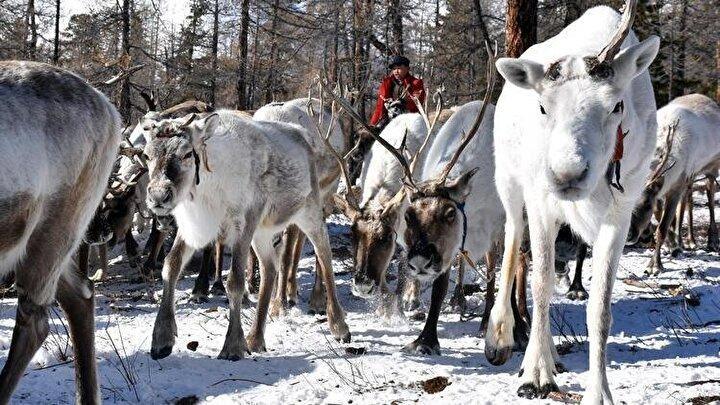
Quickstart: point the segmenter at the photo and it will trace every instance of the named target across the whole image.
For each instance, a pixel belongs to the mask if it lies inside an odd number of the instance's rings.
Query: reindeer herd
[[[487,268],[485,307],[480,328],[487,360],[495,366],[507,362],[516,346],[525,347],[518,396],[541,399],[558,389],[553,376],[563,370],[550,330],[549,307],[558,268],[562,273],[564,254],[557,233],[572,235],[579,262],[569,298],[589,298],[587,313],[590,379],[582,400],[587,403],[613,403],[606,373],[606,343],[611,322],[611,291],[623,247],[652,232],[651,217],[656,211],[655,251],[647,273],[662,272],[661,249],[666,240],[674,254],[685,245],[680,230],[695,176],[706,176],[710,212],[709,249],[719,249],[714,216],[715,177],[720,166],[720,107],[709,98],[697,94],[680,97],[657,111],[648,69],[659,49],[657,36],[639,41],[631,31],[636,1],[629,0],[622,15],[607,7],[594,7],[554,37],[529,49],[519,59],[497,58],[489,43],[486,98],[445,110],[440,94],[433,114],[416,100],[420,113],[398,114],[381,133],[367,126],[350,102],[319,77],[320,96],[269,104],[254,112],[213,110],[202,102],[188,102],[159,112],[153,97],[144,95],[150,109],[121,144],[120,116],[105,96],[73,74],[51,66],[29,62],[0,62],[1,146],[5,157],[0,165],[0,276],[14,271],[18,296],[16,320],[9,354],[0,376],[0,403],[7,403],[27,364],[48,334],[48,308],[56,299],[67,316],[73,342],[78,403],[100,403],[94,348],[94,292],[87,275],[88,246],[112,244],[123,239],[131,267],[139,266],[138,246],[131,227],[152,228],[141,273],[150,277],[168,233],[175,239],[162,264],[163,295],[152,333],[151,357],[156,360],[171,355],[177,332],[174,294],[179,276],[196,250],[204,249],[204,265],[192,294],[197,301],[207,298],[210,278],[214,273],[213,291],[226,292],[229,302],[229,325],[218,359],[239,360],[247,353],[266,351],[264,332],[268,315],[280,316],[298,302],[296,272],[304,240],[308,239],[315,250],[317,277],[309,302],[311,312],[326,312],[330,331],[337,341],[349,342],[352,336],[336,291],[326,217],[336,208],[351,220],[353,261],[352,294],[363,298],[380,297],[379,313],[392,318],[419,306],[419,285],[432,283],[431,302],[422,333],[402,350],[422,354],[441,354],[436,327],[448,288],[451,268],[458,267],[458,285],[451,301],[463,304],[463,266],[477,267],[483,257]],[[364,127],[374,143],[365,155],[358,182],[352,182],[347,160],[363,148],[346,143],[350,127]],[[246,337],[240,321],[256,259],[259,265],[256,319]],[[579,277],[588,243],[592,248],[592,284],[587,295]],[[397,289],[391,292],[386,276],[398,244],[402,248]],[[527,260],[532,260],[532,323],[525,302]],[[490,104],[496,69],[506,80],[496,106]],[[228,248],[232,258],[226,285],[221,280],[223,249]],[[107,253],[93,279],[101,279],[107,271]],[[495,276],[496,255],[503,255],[499,277]]]

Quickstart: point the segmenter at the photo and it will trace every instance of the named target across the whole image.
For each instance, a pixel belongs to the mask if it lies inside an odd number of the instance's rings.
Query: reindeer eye
[[[454,222],[454,221],[456,217],[456,209],[454,208],[448,208],[446,212],[445,213],[445,219],[450,223]]]
[[[622,100],[615,105],[615,106],[612,112],[615,113],[620,113],[622,112],[624,108],[624,104]]]
[[[188,159],[192,157],[192,151],[189,152],[184,155],[186,156],[183,156],[183,160],[184,160]]]
[[[546,115],[547,115],[547,114],[542,104],[539,105],[541,114]]]

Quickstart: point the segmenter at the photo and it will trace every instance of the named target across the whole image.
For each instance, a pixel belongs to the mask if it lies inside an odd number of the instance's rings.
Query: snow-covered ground
[[[197,305],[188,300],[196,274],[191,271],[179,284],[177,311],[178,335],[173,353],[168,358],[155,362],[149,355],[152,329],[158,305],[147,300],[144,285],[130,283],[134,273],[121,256],[122,249],[115,248],[109,279],[97,286],[96,334],[97,354],[103,401],[109,402],[168,403],[328,403],[340,404],[379,403],[513,403],[530,402],[516,397],[521,352],[501,367],[490,366],[483,354],[483,340],[478,337],[479,318],[461,323],[459,314],[447,307],[438,324],[442,356],[405,355],[399,349],[416,338],[424,322],[409,320],[386,321],[374,314],[375,304],[351,296],[346,263],[335,261],[338,289],[352,335],[352,343],[340,345],[331,338],[325,317],[306,315],[307,301],[313,279],[311,252],[307,247],[299,270],[301,303],[285,317],[269,321],[265,335],[268,352],[248,356],[239,362],[217,361],[227,327],[227,306],[225,297],[212,297],[208,303]],[[665,256],[666,273],[650,279],[642,275],[651,252],[643,249],[627,249],[622,259],[613,296],[614,321],[608,347],[608,376],[616,403],[684,403],[692,398],[720,396],[720,256],[700,250],[689,252],[676,259]],[[56,309],[52,315],[51,336],[33,359],[13,398],[13,403],[74,403],[74,367],[59,352],[72,353]],[[561,346],[562,360],[569,371],[555,376],[559,387],[571,393],[582,393],[588,377],[585,304],[565,299],[560,286],[552,309],[554,342]],[[0,366],[7,358],[17,301],[3,298],[0,302]],[[333,216],[331,228],[335,248],[346,244],[347,224]],[[435,377],[446,377],[450,385],[435,394],[427,393],[422,382]],[[707,209],[696,205],[696,220],[704,234],[707,222]],[[481,292],[469,298],[468,310],[482,312]],[[244,330],[248,332],[255,308],[244,309]],[[347,348],[365,348],[365,355],[348,355]],[[584,285],[589,286],[591,270],[587,260]],[[700,301],[695,307],[685,297],[688,291]],[[427,306],[429,292],[427,288],[424,293]]]

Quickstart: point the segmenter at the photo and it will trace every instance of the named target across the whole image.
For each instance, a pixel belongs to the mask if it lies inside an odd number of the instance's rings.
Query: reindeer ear
[[[445,184],[451,197],[455,200],[459,202],[464,202],[467,197],[472,191],[471,181],[472,177],[476,174],[480,167],[476,167],[457,178],[449,181]]]
[[[615,73],[614,81],[618,87],[625,87],[633,79],[647,69],[655,58],[659,50],[660,40],[658,36],[651,36],[644,41],[622,50],[614,59],[611,64]]]
[[[220,117],[217,113],[213,113],[201,119],[197,119],[191,124],[194,129],[193,143],[202,143],[211,138],[215,134],[221,123]]]
[[[495,63],[498,71],[507,81],[521,88],[528,89],[533,89],[539,92],[541,89],[541,83],[544,73],[544,69],[541,64],[528,60],[512,58],[500,58]]]

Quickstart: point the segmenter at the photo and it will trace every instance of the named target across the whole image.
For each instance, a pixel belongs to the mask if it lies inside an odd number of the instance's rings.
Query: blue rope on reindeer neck
[[[465,212],[465,208],[466,202],[459,202],[452,198],[448,197],[449,200],[453,202],[458,210],[462,214],[463,220],[463,227],[462,240],[461,244],[460,251],[465,251],[465,245],[467,234],[467,217]]]

